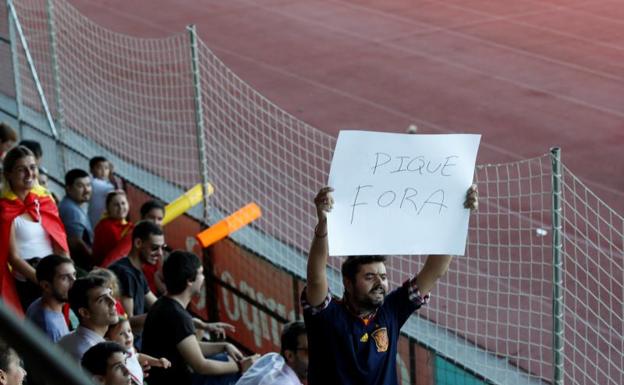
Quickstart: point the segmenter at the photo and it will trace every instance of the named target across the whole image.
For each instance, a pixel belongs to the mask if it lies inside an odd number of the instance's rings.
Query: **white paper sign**
[[[469,221],[469,210],[463,207],[467,191],[472,183],[480,135],[422,135],[353,131],[341,131],[334,152],[328,183],[335,190],[333,194],[335,202],[332,212],[328,215],[329,243],[330,256],[382,254],[386,255],[441,254],[464,255]]]

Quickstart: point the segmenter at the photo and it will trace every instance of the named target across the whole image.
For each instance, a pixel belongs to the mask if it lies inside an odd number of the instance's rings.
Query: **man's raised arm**
[[[308,303],[313,306],[318,306],[324,301],[328,293],[328,284],[326,272],[326,268],[328,259],[327,220],[327,213],[333,208],[333,199],[330,193],[334,190],[330,187],[324,187],[319,192],[315,198],[314,202],[316,207],[318,223],[315,229],[314,235],[309,254],[307,266],[307,279],[306,298]]]
[[[430,292],[437,280],[443,276],[447,271],[453,256],[447,255],[429,255],[423,267],[415,278],[419,290],[423,295]],[[464,206],[472,211],[476,210],[478,207],[478,199],[477,186],[473,184],[467,192],[466,199]]]

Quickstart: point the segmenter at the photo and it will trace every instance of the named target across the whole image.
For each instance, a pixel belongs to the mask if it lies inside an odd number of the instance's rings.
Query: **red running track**
[[[448,1],[366,0],[272,0],[136,1],[106,0],[102,1],[70,0],[83,12],[100,24],[113,30],[139,36],[159,37],[182,31],[185,25],[196,24],[203,39],[231,69],[265,96],[300,119],[327,132],[334,133],[344,128],[401,132],[413,121],[422,133],[470,132],[483,134],[478,163],[498,163],[528,158],[547,152],[551,146],[562,146],[564,163],[608,204],[620,213],[624,212],[624,160],[619,149],[624,143],[624,3],[616,1],[589,1],[559,0],[537,1],[453,0]]]

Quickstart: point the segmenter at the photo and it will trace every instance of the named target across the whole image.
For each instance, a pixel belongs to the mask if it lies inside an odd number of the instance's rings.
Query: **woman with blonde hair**
[[[34,155],[27,147],[17,146],[8,152],[3,161],[4,184],[0,196],[0,296],[15,309],[18,314],[23,315],[23,310],[40,295],[33,262],[50,254],[68,256],[68,249],[64,227],[59,217],[58,210],[49,192],[38,184],[38,169]]]

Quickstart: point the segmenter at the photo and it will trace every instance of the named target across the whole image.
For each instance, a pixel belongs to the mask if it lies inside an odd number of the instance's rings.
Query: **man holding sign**
[[[353,218],[348,211],[357,208],[357,197],[353,200],[353,189],[336,202],[335,211],[332,187],[325,187],[319,191],[315,199],[318,221],[310,251],[307,268],[307,285],[302,294],[304,317],[309,338],[309,385],[397,385],[396,360],[398,340],[400,329],[413,312],[429,301],[429,292],[439,278],[445,274],[452,259],[451,255],[430,255],[419,273],[407,281],[399,288],[388,293],[388,282],[385,263],[386,257],[373,254],[361,249],[361,244],[372,241],[359,239],[351,244],[340,243],[333,255],[341,255],[346,250],[364,251],[347,257],[342,266],[344,293],[343,300],[333,300],[329,290],[326,269],[331,244],[336,238],[334,232],[328,237],[328,213],[332,212],[329,229],[343,229],[332,221],[343,221],[348,231],[353,224]],[[477,209],[477,187],[473,185],[466,191],[464,186],[463,205],[459,202],[456,208],[450,193],[446,193],[443,203],[440,198],[431,199],[432,213],[437,216],[445,216],[446,209],[465,213],[466,230],[469,210]],[[380,185],[381,181],[375,178],[373,172],[379,172],[381,163],[377,154],[383,151],[362,151],[365,146],[355,145],[371,162],[362,161],[364,172],[374,176],[362,183],[358,179],[353,185],[357,192],[357,186]],[[443,159],[449,155],[439,158],[440,168],[430,167],[429,171],[437,172],[437,178],[445,178],[452,173],[450,164],[458,164],[463,158],[460,154],[452,161]],[[418,219],[423,210],[429,210],[428,198],[418,204],[408,205],[395,204],[397,210],[411,210],[409,217]],[[340,145],[339,138],[330,175],[330,182],[344,183],[347,178],[344,174],[332,177]],[[391,222],[401,215],[398,211],[394,213],[385,212],[386,220],[376,224],[392,228]],[[376,251],[383,250],[383,242],[373,239],[370,247]],[[386,200],[381,199],[382,204],[370,205],[373,209],[380,210],[387,209]],[[390,244],[387,249],[393,251],[414,246]],[[398,158],[388,149],[382,153],[389,155],[383,159]],[[391,170],[408,170],[407,165],[399,165]],[[364,234],[365,238],[375,238],[376,234]],[[418,177],[422,176],[416,167],[412,167]],[[384,188],[381,195],[393,190]],[[346,214],[342,216],[335,214],[341,210]],[[442,183],[432,178],[429,183]],[[348,159],[359,160],[351,154]],[[425,191],[425,186],[420,184],[419,189]],[[434,192],[444,187],[435,186]],[[402,195],[414,195],[409,192]],[[449,229],[437,229],[443,232]],[[447,165],[443,172],[445,161]]]

